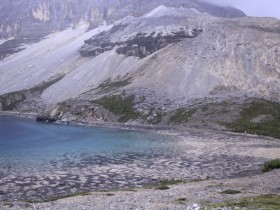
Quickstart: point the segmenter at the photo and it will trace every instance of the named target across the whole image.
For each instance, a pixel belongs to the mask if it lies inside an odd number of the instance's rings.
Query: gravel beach
[[[159,210],[192,209],[207,209],[207,206],[214,203],[220,203],[232,200],[239,200],[239,198],[246,197],[269,194],[280,194],[280,170],[275,170],[268,173],[242,178],[214,180],[209,180],[193,182],[188,182],[183,184],[168,186],[171,188],[166,190],[144,189],[136,189],[133,191],[121,191],[99,192],[93,192],[89,194],[91,195],[71,197],[51,202],[30,204],[30,203],[17,202],[1,204],[0,209],[6,210],[14,209],[16,210],[21,209],[32,210],[36,209],[45,210],[91,210],[114,209],[124,210],[133,209]],[[221,192],[230,189],[240,191],[240,193],[232,195],[222,194]],[[233,209],[233,208],[222,208],[224,209]],[[238,209],[242,208],[234,208]]]

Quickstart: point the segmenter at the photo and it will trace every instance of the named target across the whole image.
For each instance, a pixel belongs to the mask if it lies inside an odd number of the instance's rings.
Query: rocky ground
[[[139,0],[124,7],[124,3],[116,6],[116,10],[89,8],[83,4],[79,7],[72,6],[75,23],[73,27],[60,32],[53,33],[37,44],[29,45],[22,51],[5,58],[12,52],[2,52],[0,47],[1,68],[0,87],[0,111],[32,112],[32,116],[50,117],[61,123],[79,123],[83,125],[127,126],[119,123],[136,124],[134,128],[155,129],[154,125],[171,127],[175,126],[177,130],[171,134],[181,139],[179,150],[168,151],[164,157],[154,153],[144,158],[133,156],[119,160],[115,158],[105,157],[92,158],[85,156],[79,163],[71,162],[71,158],[65,157],[65,164],[55,162],[49,163],[54,171],[34,172],[30,167],[20,175],[6,163],[0,163],[0,201],[3,209],[176,209],[199,209],[196,205],[204,207],[211,203],[222,202],[227,199],[271,193],[279,194],[278,181],[279,171],[263,175],[260,170],[264,162],[279,157],[280,151],[280,142],[271,138],[201,130],[187,130],[190,126],[195,128],[234,131],[244,133],[251,133],[280,138],[279,71],[279,20],[271,18],[258,18],[248,17],[229,19],[216,17],[237,17],[245,15],[232,8],[215,7],[198,1],[184,1],[191,15],[182,16],[181,9],[177,9],[161,6],[151,11],[149,10],[165,2],[169,6],[175,6],[183,1],[167,1],[152,0],[152,7],[145,3],[141,4],[135,18],[127,17],[111,25],[103,25],[91,31],[87,24],[94,25],[92,21],[78,23],[85,9],[99,25],[106,19],[109,23],[127,15]],[[47,22],[52,29],[58,28],[47,21],[53,14],[41,13],[48,4],[43,0],[26,15],[22,15],[25,7],[16,7],[21,8],[15,22],[7,23],[8,30],[0,37],[9,37],[20,32],[17,19],[23,17],[41,22],[41,24],[27,24],[25,38],[34,31],[33,26],[38,32]],[[72,195],[86,191],[136,188],[158,183],[164,179],[185,180],[184,184],[173,186],[165,191],[156,191],[152,189],[141,189],[134,192],[123,191],[119,192],[92,193],[84,197],[69,198],[53,202],[30,204],[22,201],[37,202]],[[70,1],[61,4],[54,0],[54,8],[63,8],[56,14],[64,15]],[[220,194],[223,190],[232,189],[241,191],[235,195]],[[58,22],[54,19],[64,29],[64,19]],[[20,5],[25,6],[25,1],[19,1]],[[201,182],[191,182],[195,179]]]
[[[1,204],[0,209],[189,209],[199,209],[194,207],[196,203],[203,208],[213,203],[221,203],[226,201],[235,200],[240,197],[267,194],[279,194],[279,170],[266,174],[261,173],[262,166],[266,161],[280,157],[280,143],[277,139],[247,135],[178,128],[177,130],[157,130],[160,134],[170,135],[180,139],[173,151],[167,151],[165,156],[153,154],[149,157],[129,157],[125,158],[107,157],[86,157],[79,163],[71,162],[71,157],[62,164],[53,162],[51,166],[52,171],[33,172],[29,167],[24,173],[19,174],[6,164],[0,175],[0,194]],[[226,190],[238,190],[235,195],[220,194]],[[67,199],[55,200],[66,197],[72,197]],[[124,189],[118,192],[113,189]],[[73,195],[86,195],[76,197]],[[166,190],[156,190],[157,188]]]
[[[280,191],[279,184],[280,186],[280,170],[276,170],[269,173],[243,178],[213,180],[209,180],[193,182],[189,182],[182,184],[169,186],[169,189],[164,190],[148,189],[137,189],[125,191],[92,192],[86,195],[66,198],[60,200],[43,203],[31,203],[15,202],[11,203],[7,202],[2,202],[0,205],[0,209],[6,210],[11,209],[22,209],[62,210],[92,209],[90,210],[111,209],[147,209],[151,210],[200,209],[222,209],[226,210],[235,209],[258,209],[253,207],[255,206],[241,208],[237,201],[241,201],[245,197],[249,197],[250,200],[255,199],[258,203],[258,195],[277,194],[273,197],[279,199]],[[261,208],[264,209],[280,209],[276,205],[272,208]],[[230,207],[223,207],[228,205]]]

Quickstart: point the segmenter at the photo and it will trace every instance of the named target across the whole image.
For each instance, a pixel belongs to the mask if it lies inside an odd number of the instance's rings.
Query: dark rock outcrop
[[[202,30],[199,30],[193,29],[190,35],[183,30],[178,32],[171,32],[173,33],[166,35],[162,35],[164,34],[160,33],[155,36],[155,32],[149,35],[141,33],[138,33],[134,38],[129,40],[121,46],[115,50],[119,54],[123,54],[127,56],[135,56],[143,58],[165,47],[169,44],[176,43],[181,41],[186,38],[193,38],[197,36],[198,34],[202,32]]]
[[[37,42],[41,39],[31,38],[29,39],[12,39],[5,42],[1,45],[0,46],[0,60],[4,59],[4,58],[9,56],[10,55],[21,51],[25,49],[24,44],[28,44]]]
[[[142,58],[147,56],[165,47],[170,44],[179,42],[187,38],[193,38],[199,35],[203,31],[199,29],[193,29],[189,31],[187,27],[183,28],[181,27],[180,29],[175,31],[171,31],[167,33],[160,32],[142,33],[140,32],[124,41],[118,42],[113,42],[109,40],[109,35],[107,34],[112,34],[116,32],[116,30],[114,27],[110,32],[100,34],[91,38],[91,39],[85,41],[85,45],[80,49],[80,54],[85,57],[94,57],[107,51],[111,50],[116,47],[116,53],[121,54],[128,56],[134,56]],[[124,29],[121,27],[117,27],[121,30]]]
[[[38,116],[37,118],[36,116],[36,121],[39,122],[53,123],[57,121],[57,119],[51,117],[45,116]]]
[[[29,99],[35,98],[41,94],[47,88],[60,80],[64,77],[64,75],[42,83],[37,85],[29,89],[13,92],[8,93],[6,94],[0,95],[0,111],[14,111],[16,110],[26,102],[30,107],[31,105],[31,101],[30,103]],[[38,106],[38,104],[35,105]]]
[[[20,92],[13,92],[15,93],[11,93],[3,95],[0,96],[0,111],[10,111],[15,109],[17,105],[24,101],[26,99],[26,95]]]

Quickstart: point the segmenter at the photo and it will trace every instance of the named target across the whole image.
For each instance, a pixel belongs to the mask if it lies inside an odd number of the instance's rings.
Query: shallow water
[[[260,173],[260,166],[265,162],[264,158],[247,155],[249,149],[264,151],[267,147],[267,140],[262,140],[258,138],[218,133],[213,132],[195,131],[185,132],[181,137],[160,135],[155,132],[142,132],[114,129],[97,128],[38,123],[33,120],[0,116],[0,201],[29,200],[41,201],[49,197],[60,195],[68,195],[74,192],[101,190],[120,189],[131,187],[141,187],[148,184],[154,184],[163,179],[180,179],[187,180],[194,179],[239,177]],[[273,147],[280,147],[275,141]]]
[[[148,158],[151,156],[167,156],[177,150],[175,142],[180,140],[179,139],[147,132],[141,132],[113,129],[71,126],[52,124],[38,123],[32,120],[3,116],[0,116],[0,165],[3,173],[12,173],[39,172],[59,169],[59,166],[65,170],[66,166],[72,167],[84,162],[85,166],[92,164],[113,161],[116,163],[122,163],[126,161],[133,161],[138,158]]]

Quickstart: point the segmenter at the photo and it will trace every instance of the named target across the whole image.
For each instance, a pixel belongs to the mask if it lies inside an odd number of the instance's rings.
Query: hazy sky
[[[259,16],[272,17],[276,17],[280,20],[280,0],[206,0],[208,1],[224,5],[229,5],[240,9],[245,12],[248,16]]]

